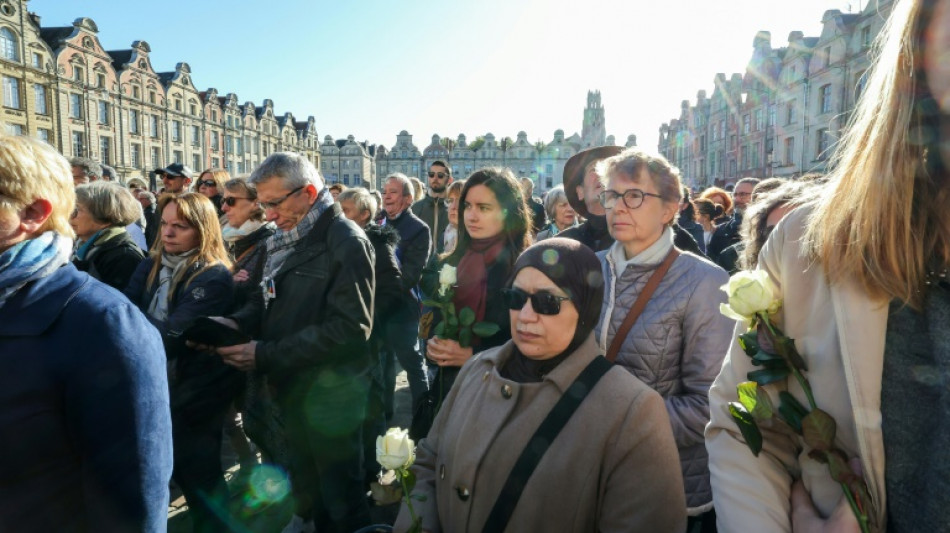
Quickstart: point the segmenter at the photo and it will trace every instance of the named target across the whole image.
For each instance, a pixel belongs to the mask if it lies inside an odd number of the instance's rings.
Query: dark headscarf
[[[578,321],[572,341],[562,353],[550,359],[538,361],[526,357],[517,350],[500,371],[502,376],[517,382],[537,382],[579,347],[589,336],[598,322],[603,300],[604,283],[601,264],[592,250],[576,240],[555,237],[540,242],[526,249],[518,258],[513,269],[513,278],[522,269],[528,267],[536,268],[566,293],[579,313]]]

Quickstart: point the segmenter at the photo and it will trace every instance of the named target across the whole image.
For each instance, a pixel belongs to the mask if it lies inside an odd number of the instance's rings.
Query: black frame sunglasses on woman
[[[530,299],[533,311],[540,315],[547,315],[551,316],[560,314],[561,308],[561,302],[570,300],[570,298],[556,295],[546,290],[540,290],[532,294],[518,288],[502,289],[501,291],[510,310],[522,310],[524,306]]]

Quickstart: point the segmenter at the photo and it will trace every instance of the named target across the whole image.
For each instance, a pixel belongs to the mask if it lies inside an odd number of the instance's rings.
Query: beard
[[[431,183],[429,188],[432,192],[440,194],[445,192],[447,188],[447,185],[438,186],[432,185],[431,186]]]

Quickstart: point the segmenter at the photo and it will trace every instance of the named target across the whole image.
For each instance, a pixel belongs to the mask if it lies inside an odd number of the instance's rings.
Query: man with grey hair
[[[313,164],[298,154],[278,152],[265,159],[248,180],[257,187],[258,199],[267,219],[275,223],[279,230],[266,241],[267,252],[261,291],[228,319],[217,319],[255,338],[247,344],[216,348],[225,362],[241,370],[262,372],[275,394],[289,445],[291,481],[296,501],[296,514],[286,531],[352,532],[370,523],[363,481],[361,430],[369,394],[371,357],[368,342],[373,323],[373,303],[375,286],[373,249],[362,230],[343,215]]]
[[[386,392],[386,418],[392,418],[394,405],[395,369],[394,360],[398,360],[401,367],[406,370],[414,406],[428,389],[424,360],[417,341],[420,316],[420,300],[417,286],[429,257],[431,242],[429,227],[408,208],[412,205],[413,193],[411,179],[400,173],[388,175],[383,184],[383,206],[385,214],[383,225],[394,227],[401,237],[396,250],[396,257],[400,266],[403,298],[384,319],[384,323],[380,324],[384,339],[380,357],[384,364]]]
[[[70,162],[74,185],[77,186],[98,180],[102,174],[102,168],[100,164],[93,160],[85,157],[72,157],[69,162]]]
[[[728,271],[736,265],[729,263],[720,263],[720,255],[727,248],[739,242],[741,238],[740,229],[745,210],[751,200],[752,193],[755,186],[761,180],[751,177],[741,178],[736,184],[733,191],[734,209],[732,218],[716,228],[707,247],[706,253],[708,257]]]

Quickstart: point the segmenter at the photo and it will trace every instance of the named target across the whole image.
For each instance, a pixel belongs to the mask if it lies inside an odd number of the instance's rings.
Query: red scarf
[[[454,297],[454,303],[458,312],[467,306],[476,312],[476,322],[484,320],[486,308],[487,282],[487,270],[494,262],[504,248],[504,234],[485,239],[472,239],[457,267],[457,285]]]

